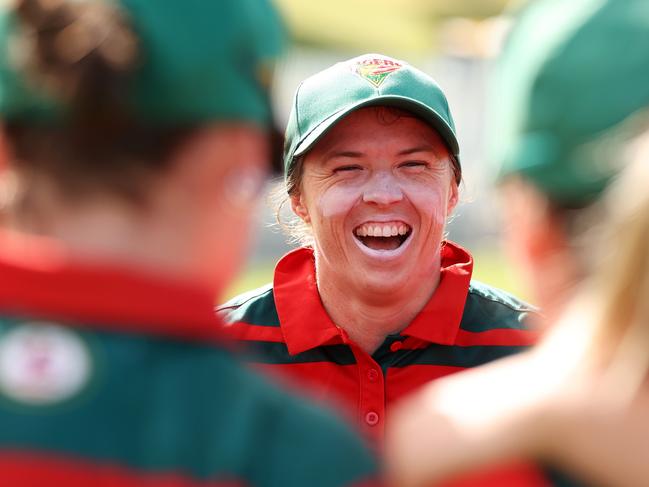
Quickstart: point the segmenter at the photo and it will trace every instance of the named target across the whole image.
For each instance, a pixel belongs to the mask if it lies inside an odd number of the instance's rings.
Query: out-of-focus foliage
[[[404,52],[417,53],[429,52],[435,49],[438,43],[437,28],[442,20],[453,17],[460,17],[480,19],[498,15],[512,1],[502,0],[330,0],[325,1],[307,0],[275,0],[282,13],[295,40],[300,43],[345,50],[376,51],[397,55]]]

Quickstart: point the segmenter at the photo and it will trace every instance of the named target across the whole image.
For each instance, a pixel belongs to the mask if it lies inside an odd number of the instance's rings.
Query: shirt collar
[[[220,341],[219,323],[213,312],[214,295],[206,287],[187,282],[180,282],[169,277],[112,265],[75,262],[59,244],[49,240],[10,236],[6,233],[0,233],[0,310],[4,315],[61,321],[70,326],[133,333],[160,335],[189,340]]]
[[[332,321],[323,307],[316,285],[314,256],[311,248],[299,248],[285,255],[278,263],[275,270],[273,287],[274,297],[282,331],[290,354],[294,355],[322,345],[345,342],[345,335]],[[442,248],[440,282],[435,292],[427,304],[408,327],[403,330],[401,334],[440,344],[453,344],[459,328],[470,282],[473,265],[472,257],[466,250],[451,242],[445,242]]]
[[[281,328],[290,354],[294,355],[328,343],[341,342],[341,334],[326,312],[321,302],[317,287],[315,275],[315,264],[312,248],[299,248],[285,255],[278,263],[275,269],[273,287],[273,292]]]
[[[430,342],[445,345],[450,345],[454,343],[459,329],[466,301],[473,268],[473,260],[469,252],[456,244],[446,241],[441,249],[441,264],[440,281],[432,297],[411,323],[400,333]]]

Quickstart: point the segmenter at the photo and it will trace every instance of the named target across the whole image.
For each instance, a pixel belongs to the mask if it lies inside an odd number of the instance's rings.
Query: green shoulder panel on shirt
[[[538,313],[538,309],[531,305],[502,290],[498,289],[477,281],[471,281],[460,328],[472,332],[481,332],[496,329],[530,329],[529,318],[530,314]]]
[[[528,320],[530,314],[538,313],[538,309],[531,305],[502,290],[474,280],[470,285],[461,324],[462,329],[473,332],[480,332],[495,329],[526,329],[530,327]],[[272,284],[268,284],[257,289],[244,293],[217,307],[217,311],[226,323],[243,322],[253,325],[279,327],[280,325],[273,294]]]
[[[543,470],[546,477],[552,487],[586,487],[588,486],[567,473],[550,466],[542,464],[540,466]]]
[[[239,479],[252,486],[329,486],[350,485],[372,476],[376,468],[374,460],[355,436],[333,417],[278,390],[242,367],[225,350],[190,342],[180,342],[147,336],[88,331],[63,327],[87,345],[92,364],[90,384],[77,400],[68,400],[65,406],[24,404],[0,396],[0,450],[17,450],[63,455],[93,464],[116,464],[142,474],[173,473],[196,480]],[[0,346],[8,333],[25,325],[0,318]]]
[[[269,283],[257,289],[244,293],[217,307],[217,312],[226,323],[243,322],[253,325],[260,326],[280,327],[280,323],[275,304],[272,284]]]

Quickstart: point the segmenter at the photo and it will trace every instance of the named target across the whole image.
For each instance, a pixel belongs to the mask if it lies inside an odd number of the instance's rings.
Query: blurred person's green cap
[[[567,207],[584,206],[595,200],[621,168],[623,143],[646,124],[649,105],[649,2],[645,0],[542,0],[526,8],[511,33],[503,54],[496,84],[496,96],[493,101],[493,131],[491,137],[496,162],[500,164],[498,179],[517,174],[532,182],[554,202]]]
[[[437,83],[429,76],[405,62],[377,54],[366,54],[334,65],[304,80],[297,89],[286,131],[284,156],[285,174],[293,165],[294,159],[311,149],[320,138],[341,119],[359,108],[371,106],[390,106],[407,110],[431,125],[446,143],[450,152],[459,160],[459,148],[454,125],[446,97]]]
[[[138,63],[129,85],[128,100],[135,117],[149,123],[164,125],[178,125],[223,120],[240,120],[265,124],[269,122],[270,111],[268,91],[273,62],[284,46],[284,28],[278,15],[268,0],[115,0],[73,0],[74,4],[91,1],[101,1],[119,8],[124,12],[137,37]],[[12,6],[12,0],[0,1],[0,116],[6,120],[58,121],[66,111],[65,104],[30,84],[28,77],[20,66],[21,28]]]

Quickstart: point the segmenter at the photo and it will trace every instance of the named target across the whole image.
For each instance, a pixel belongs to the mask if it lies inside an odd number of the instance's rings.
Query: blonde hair
[[[302,181],[303,165],[304,156],[300,156],[295,158],[286,178],[276,181],[268,195],[268,203],[275,215],[275,224],[284,233],[289,244],[294,244],[305,247],[309,247],[313,245],[313,234],[309,225],[292,212],[290,205],[291,196],[299,194]],[[287,207],[290,211],[287,215],[283,216]]]
[[[649,194],[646,185],[649,180],[649,129],[631,145],[631,161],[607,193],[602,202],[606,222],[599,227],[602,233],[596,253],[597,259],[593,272],[583,284],[572,306],[566,314],[562,324],[581,327],[580,339],[584,339],[582,360],[589,366],[601,367],[604,373],[601,385],[608,392],[606,396],[619,405],[626,405],[633,399],[642,386],[649,370]]]

